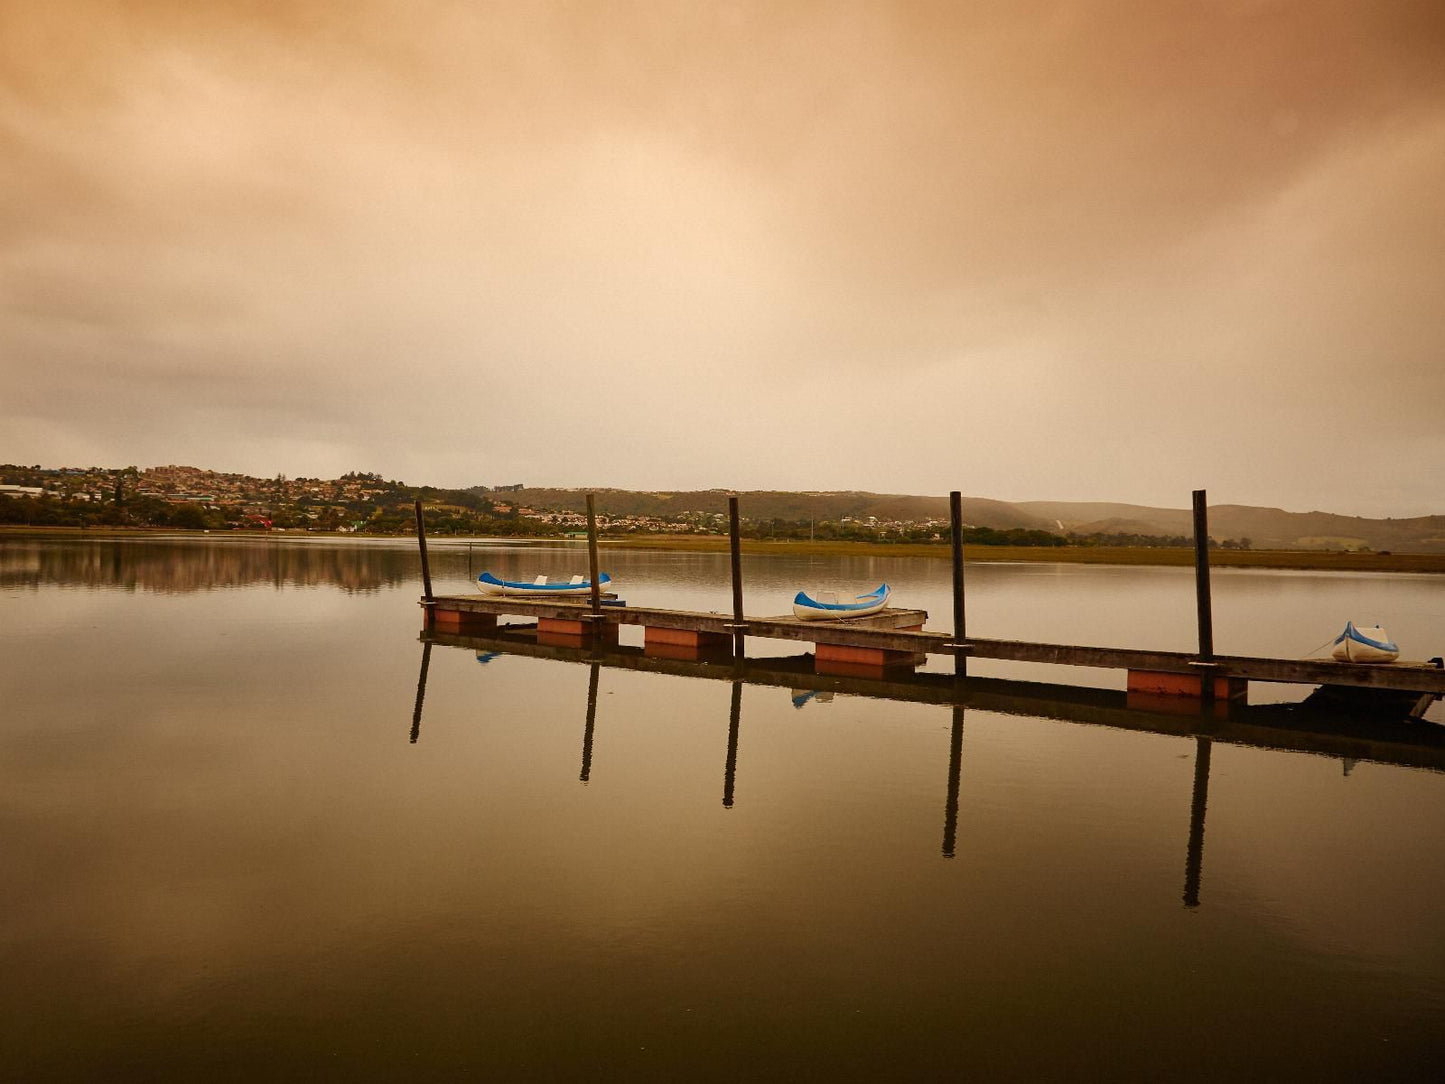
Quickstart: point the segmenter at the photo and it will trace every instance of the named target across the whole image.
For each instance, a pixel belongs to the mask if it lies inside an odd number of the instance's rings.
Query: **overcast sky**
[[[372,0],[5,0],[0,6],[0,461],[62,465],[188,464],[268,476],[370,470],[413,483],[839,489],[1187,505],[1191,488],[1208,487],[1211,500],[1391,516],[1445,512],[1445,3],[1350,0],[1107,3],[587,2]]]

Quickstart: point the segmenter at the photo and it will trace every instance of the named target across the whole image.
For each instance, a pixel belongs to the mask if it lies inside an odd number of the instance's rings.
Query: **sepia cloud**
[[[1445,333],[1435,313],[1445,247],[1445,14],[1433,3],[931,3],[633,4],[137,2],[16,0],[0,11],[0,458],[23,462],[192,463],[254,473],[331,474],[361,468],[423,482],[835,488],[1180,503],[1198,485],[1226,501],[1397,515],[1440,511],[1432,467],[1445,449],[1436,403],[1445,391]]]

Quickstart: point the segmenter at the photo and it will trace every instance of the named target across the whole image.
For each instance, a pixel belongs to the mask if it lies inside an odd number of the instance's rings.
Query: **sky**
[[[594,2],[401,0],[6,0],[0,7],[0,461],[55,466],[188,464],[267,477],[371,471],[416,484],[844,490],[1184,505],[1202,487],[1212,501],[1395,517],[1445,513],[1445,11],[1439,0],[1143,2]]]

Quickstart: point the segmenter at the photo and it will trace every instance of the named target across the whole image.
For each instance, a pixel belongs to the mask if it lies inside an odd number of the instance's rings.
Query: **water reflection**
[[[742,697],[742,681],[734,680],[732,684],[727,751],[724,776],[723,806],[728,809],[733,808]]]
[[[1186,857],[1186,872],[1183,899],[1186,907],[1198,907],[1200,902],[1199,895],[1202,873],[1205,815],[1207,803],[1212,742],[1208,736],[1201,735],[1196,738],[1196,744],[1189,835]]]
[[[414,744],[419,740],[420,729],[432,644],[426,641],[423,645],[423,650],[414,706],[410,736],[410,743]]]
[[[952,718],[945,791],[941,856],[951,860],[957,853],[963,735],[966,705],[992,711],[1196,738],[1185,867],[1184,906],[1200,906],[1205,825],[1212,746],[1215,740],[1341,757],[1348,766],[1363,758],[1445,772],[1445,728],[1418,723],[1389,727],[1376,720],[1356,721],[1279,705],[1234,706],[1222,720],[1216,712],[1164,713],[1128,707],[1126,693],[982,678],[959,680],[943,675],[917,674],[887,679],[811,675],[812,655],[688,661],[648,657],[641,649],[622,646],[552,646],[537,644],[534,629],[513,627],[485,637],[425,632],[410,738],[417,741],[432,643],[468,648],[487,661],[509,653],[588,663],[589,674],[579,780],[590,781],[601,667],[606,666],[729,681],[731,687],[722,805],[732,810],[736,797],[743,685],[756,684],[787,688],[795,707],[841,693],[950,706]]]
[[[55,541],[7,538],[0,550],[0,589],[58,585],[168,593],[183,593],[266,584],[277,586],[334,586],[348,592],[373,592],[417,578],[418,557],[415,549],[385,545],[333,544],[260,538],[185,541],[185,560],[176,560],[178,542],[172,539],[68,539],[61,545]]]
[[[946,859],[955,857],[959,796],[964,708],[963,704],[954,704],[950,744],[950,754],[942,854]]]
[[[600,663],[594,660],[590,667],[586,715],[583,743],[581,769],[579,776],[580,781],[586,785],[590,779],[596,714],[600,674]]]
[[[795,689],[790,690],[792,706],[796,709],[800,709],[810,703],[816,702],[822,704],[831,702],[833,698],[833,693],[827,690],[807,689]]]

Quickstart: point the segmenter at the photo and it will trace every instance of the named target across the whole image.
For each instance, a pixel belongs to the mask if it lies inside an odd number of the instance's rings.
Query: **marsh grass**
[[[1288,569],[1338,571],[1372,571],[1445,573],[1445,554],[1374,553],[1313,551],[1217,550],[1210,550],[1211,567]],[[1193,549],[1133,547],[1053,547],[965,546],[966,562],[1058,562],[1153,566],[1193,566]],[[743,539],[742,551],[749,554],[780,554],[806,556],[889,556],[949,560],[951,548],[946,544],[850,542],[842,541],[775,541]],[[643,537],[601,538],[601,544],[620,548],[706,552],[728,552],[728,539],[719,537],[654,535]]]

